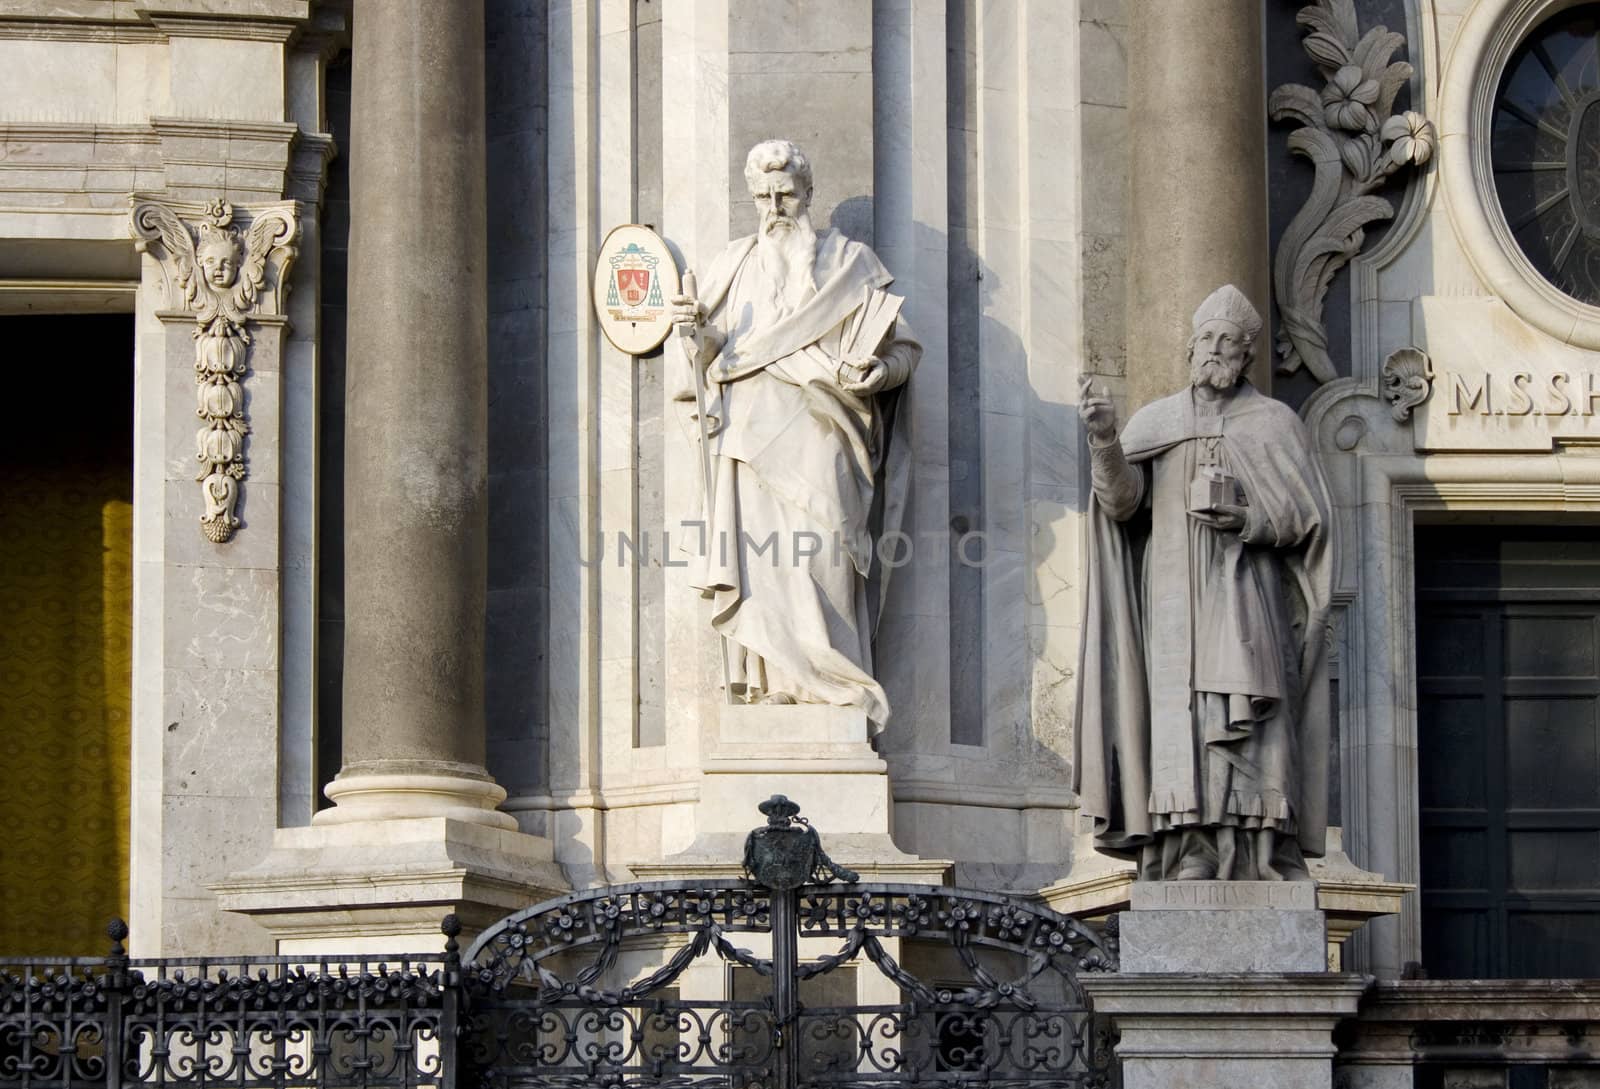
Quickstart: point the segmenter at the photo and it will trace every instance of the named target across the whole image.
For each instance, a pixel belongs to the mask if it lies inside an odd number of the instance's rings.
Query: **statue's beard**
[[[1191,385],[1196,388],[1207,385],[1222,392],[1231,389],[1236,385],[1243,370],[1243,362],[1236,368],[1221,360],[1207,359],[1192,356],[1190,367]]]
[[[792,311],[804,300],[806,293],[814,288],[813,272],[816,258],[816,235],[808,212],[803,212],[792,219],[779,220],[769,217],[763,224],[757,240],[757,250],[761,265],[773,289],[775,303],[785,313]]]

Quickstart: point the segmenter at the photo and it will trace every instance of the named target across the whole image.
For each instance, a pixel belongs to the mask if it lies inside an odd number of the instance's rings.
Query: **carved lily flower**
[[[1421,114],[1413,111],[1405,111],[1386,120],[1380,131],[1380,138],[1389,145],[1387,155],[1389,160],[1396,168],[1411,165],[1419,166],[1429,161],[1434,151],[1436,140],[1431,122]]]
[[[1370,109],[1380,94],[1378,80],[1366,78],[1360,66],[1348,65],[1336,71],[1321,93],[1325,121],[1330,127],[1355,132],[1375,132],[1378,124]]]

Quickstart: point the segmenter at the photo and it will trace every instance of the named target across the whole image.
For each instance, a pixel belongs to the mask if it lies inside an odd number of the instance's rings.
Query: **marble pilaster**
[[[128,226],[140,249],[141,273],[135,311],[135,670],[129,916],[138,929],[133,948],[143,956],[222,947],[261,951],[268,937],[247,920],[219,914],[205,883],[226,871],[232,856],[256,854],[268,844],[277,816],[279,760],[274,726],[280,720],[285,650],[281,628],[283,570],[281,442],[285,380],[284,301],[302,207],[295,202],[233,207],[150,194],[134,197]],[[208,487],[197,478],[197,448],[215,421],[197,414],[197,392],[201,403],[249,427],[237,451],[233,531],[219,540],[202,531]],[[197,253],[229,232],[240,258],[253,249],[261,267],[220,281],[198,275]],[[198,381],[197,362],[234,361],[232,394],[219,399],[214,388]],[[196,336],[207,325],[231,330],[225,337]],[[237,355],[213,350],[220,339]]]

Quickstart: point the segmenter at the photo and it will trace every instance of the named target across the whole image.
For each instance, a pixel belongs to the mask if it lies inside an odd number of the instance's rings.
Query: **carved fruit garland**
[[[247,475],[243,444],[249,431],[242,386],[249,364],[248,317],[256,311],[267,283],[267,256],[277,252],[280,284],[295,254],[296,218],[288,209],[272,208],[257,214],[243,233],[233,223],[233,206],[219,200],[207,205],[197,219],[198,238],[169,206],[134,198],[132,218],[137,247],[144,252],[154,242],[162,247],[170,282],[181,296],[181,305],[196,312],[195,345],[196,415],[203,421],[195,438],[203,505],[201,528],[207,538],[216,543],[228,542],[239,524],[237,509],[241,485]]]
[[[1321,92],[1299,84],[1287,84],[1274,90],[1268,103],[1273,120],[1293,119],[1303,125],[1288,136],[1289,150],[1310,160],[1316,172],[1311,195],[1282,236],[1273,261],[1273,289],[1281,320],[1276,342],[1282,373],[1305,367],[1320,383],[1336,379],[1323,317],[1325,295],[1333,276],[1361,250],[1368,225],[1393,218],[1396,211],[1389,200],[1372,194],[1402,170],[1429,162],[1438,144],[1430,121],[1411,110],[1391,116],[1394,99],[1414,73],[1410,63],[1389,61],[1406,39],[1380,26],[1360,35],[1353,0],[1318,0],[1297,13],[1297,22],[1309,30],[1303,46],[1327,82]]]

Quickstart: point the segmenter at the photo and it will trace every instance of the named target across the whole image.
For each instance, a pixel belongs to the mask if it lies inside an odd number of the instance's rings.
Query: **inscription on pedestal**
[[[1192,909],[1293,910],[1316,910],[1316,883],[1308,881],[1282,882],[1260,881],[1221,881],[1187,880],[1183,881],[1137,882],[1131,888],[1131,908],[1136,911]]]

